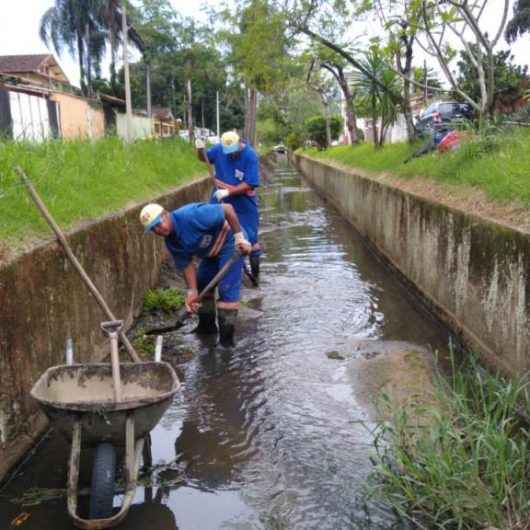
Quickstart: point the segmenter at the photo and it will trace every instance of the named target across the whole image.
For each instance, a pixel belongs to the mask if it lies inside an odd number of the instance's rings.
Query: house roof
[[[49,67],[55,69],[53,77],[64,82],[68,82],[68,79],[57,62],[52,54],[31,54],[27,55],[0,55],[0,73],[13,74],[17,74],[32,73],[45,76],[50,76]]]
[[[174,117],[170,108],[160,107],[153,107],[152,112],[153,117],[156,119],[163,121],[169,121],[174,120]]]
[[[46,59],[52,55],[49,54],[36,54],[32,55],[8,55],[0,56],[0,71],[4,73],[29,72],[38,71],[40,66],[44,61]]]

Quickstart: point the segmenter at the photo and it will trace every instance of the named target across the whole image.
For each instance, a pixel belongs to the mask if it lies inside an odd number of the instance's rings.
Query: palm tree
[[[41,19],[40,30],[40,36],[47,46],[52,45],[59,56],[66,47],[72,56],[77,57],[79,63],[81,87],[85,94],[92,94],[92,84],[93,74],[99,76],[101,63],[108,43],[111,51],[111,84],[115,89],[116,83],[116,72],[115,63],[117,48],[120,43],[121,29],[121,5],[123,0],[55,0],[55,5],[46,11]],[[128,31],[128,36],[138,49],[142,50],[142,40],[131,25]]]
[[[116,93],[117,82],[116,65],[117,50],[122,41],[122,6],[123,0],[100,0],[97,15],[98,20],[105,29],[107,40],[110,46],[110,55],[111,59],[110,68],[110,82],[113,92]],[[145,47],[144,42],[128,19],[128,38],[138,50],[145,54]],[[129,12],[132,8],[129,5],[127,8]]]
[[[389,68],[381,50],[376,47],[371,47],[360,62],[364,70],[355,72],[352,79],[354,89],[357,93],[357,104],[360,111],[364,110],[364,115],[369,115],[372,121],[374,146],[379,149],[384,143],[386,134],[389,128],[398,118],[399,107],[396,103],[400,88],[399,79],[393,70]]]
[[[42,17],[39,32],[41,38],[47,46],[52,45],[59,56],[66,47],[73,57],[77,56],[79,64],[81,88],[85,94],[91,91],[92,72],[98,71],[105,48],[105,39],[102,34],[102,28],[96,14],[102,0],[55,0],[55,5],[47,10]]]

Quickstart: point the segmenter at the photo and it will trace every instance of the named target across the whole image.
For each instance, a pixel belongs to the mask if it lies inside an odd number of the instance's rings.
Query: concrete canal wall
[[[53,239],[35,246],[9,263],[0,264],[0,479],[13,464],[24,454],[46,426],[46,421],[29,395],[33,383],[48,367],[63,363],[66,338],[73,337],[76,359],[82,362],[98,360],[109,350],[99,326],[100,322],[107,319],[65,256],[64,252]],[[66,235],[74,252],[100,290],[115,315],[130,325],[141,306],[145,289],[157,284],[160,265],[165,253],[162,239],[144,235],[138,219],[143,203],[90,223]],[[205,199],[210,186],[209,179],[203,178],[155,199],[170,210],[188,202]]]
[[[447,322],[467,347],[480,352],[487,361],[513,374],[522,374],[530,370],[530,235],[410,193],[358,174],[353,170],[338,169],[327,164],[304,156],[292,155],[292,161],[314,188],[334,205],[401,276],[441,319]]]

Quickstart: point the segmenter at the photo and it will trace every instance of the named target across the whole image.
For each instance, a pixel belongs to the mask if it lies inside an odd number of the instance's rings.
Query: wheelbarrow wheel
[[[112,444],[108,443],[100,443],[96,448],[92,470],[91,489],[89,511],[89,517],[92,519],[107,518],[112,515],[113,507],[113,500],[115,488],[116,460],[116,451]]]

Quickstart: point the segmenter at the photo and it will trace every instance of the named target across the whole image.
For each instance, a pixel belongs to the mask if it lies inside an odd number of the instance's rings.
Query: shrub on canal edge
[[[130,202],[145,200],[190,181],[197,176],[205,173],[204,165],[198,161],[193,149],[184,141],[177,139],[144,140],[126,144],[116,137],[107,137],[96,141],[80,140],[66,142],[57,140],[42,143],[6,142],[0,141],[0,245],[16,247],[29,239],[49,234],[49,229],[32,203],[14,171],[15,165],[21,165],[24,169],[61,227],[67,229],[77,221],[97,218],[123,208]]]
[[[371,484],[371,493],[393,507],[399,515],[413,522],[417,528],[474,529],[491,527],[510,530],[525,530],[530,528],[530,443],[528,426],[521,418],[520,409],[529,410],[528,383],[524,381],[506,381],[481,369],[474,358],[470,357],[459,367],[453,366],[452,374],[448,379],[439,373],[436,378],[439,405],[395,411],[389,421],[379,423],[376,429],[374,467]],[[423,418],[420,425],[416,420],[417,416]],[[429,422],[423,421],[427,414]]]

